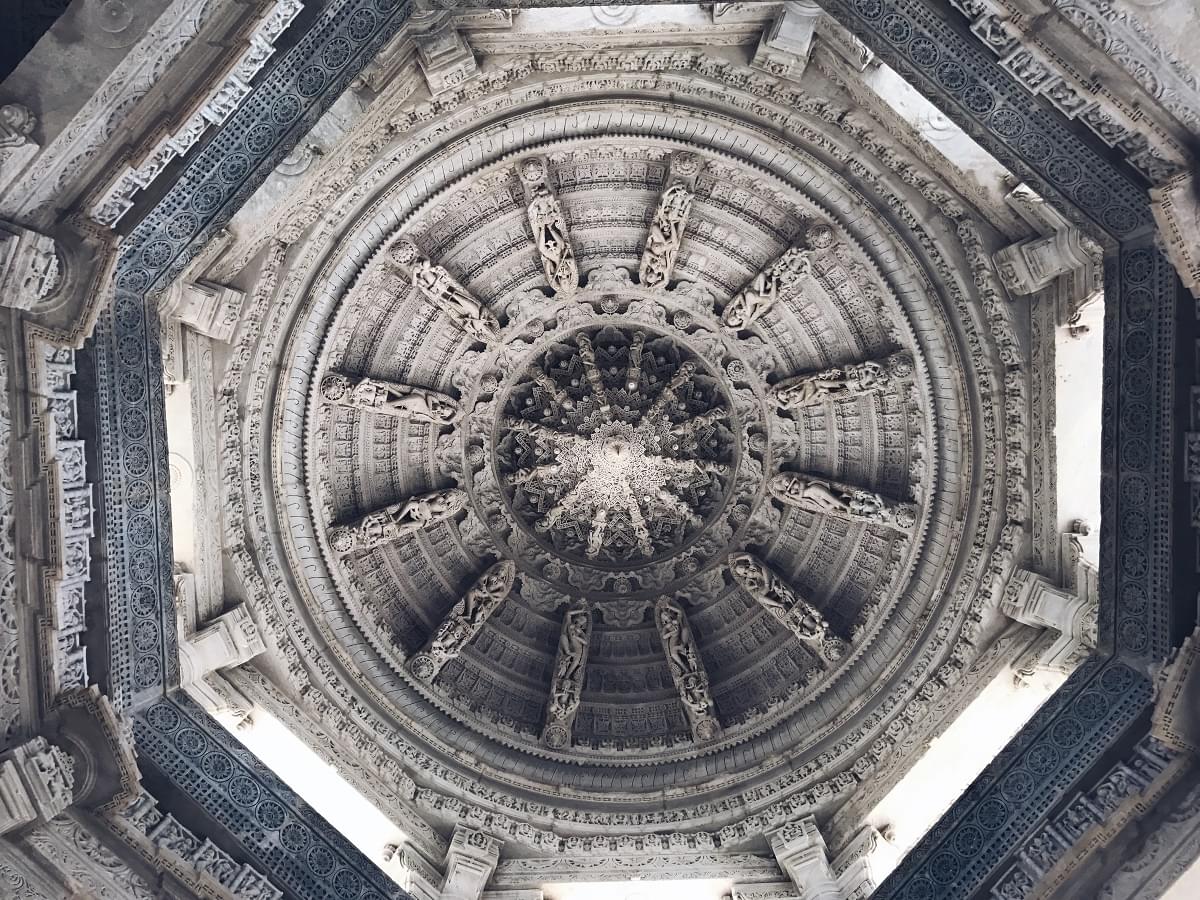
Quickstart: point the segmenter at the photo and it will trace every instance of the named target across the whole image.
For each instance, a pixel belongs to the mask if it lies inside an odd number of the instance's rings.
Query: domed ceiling
[[[609,71],[559,84],[520,70],[422,119],[421,109],[391,126],[398,136],[302,210],[317,220],[279,272],[280,291],[257,353],[235,353],[252,418],[223,438],[247,462],[237,475],[252,549],[233,559],[288,658],[293,685],[331,721],[353,721],[425,789],[503,815],[520,807],[526,820],[574,829],[745,828],[753,817],[809,807],[853,787],[974,658],[979,589],[1020,486],[1005,499],[1005,476],[1019,479],[1023,449],[1005,455],[1005,404],[1021,388],[1000,358],[1015,346],[974,223],[958,200],[917,163],[886,150],[831,101],[746,83],[736,66],[697,67],[677,91],[661,78]]]

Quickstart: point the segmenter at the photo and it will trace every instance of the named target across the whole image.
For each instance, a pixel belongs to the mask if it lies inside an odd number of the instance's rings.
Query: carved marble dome
[[[263,325],[264,351],[242,356],[251,418],[225,445],[242,444],[244,518],[254,549],[233,559],[283,645],[290,680],[324,720],[405,761],[429,804],[465,801],[501,821],[520,807],[527,844],[553,824],[574,834],[692,827],[735,838],[753,817],[816,806],[853,788],[903,734],[894,713],[934,703],[974,659],[981,591],[1006,537],[1004,476],[1024,465],[1020,452],[1005,457],[1005,368],[1000,356],[1013,341],[981,248],[980,227],[928,168],[882,147],[835,102],[782,89],[755,96],[736,68],[697,60],[669,92],[669,75],[605,69],[564,81],[501,79],[424,117],[418,109],[348,177],[285,213],[313,225],[301,239],[280,216],[291,259],[277,274],[281,294]]]

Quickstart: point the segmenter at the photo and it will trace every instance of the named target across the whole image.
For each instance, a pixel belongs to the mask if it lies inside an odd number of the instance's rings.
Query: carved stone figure
[[[832,636],[829,625],[813,606],[801,598],[774,572],[765,564],[748,552],[730,554],[728,560],[729,568],[736,582],[766,610],[803,642],[813,645],[823,658],[831,660],[839,658],[844,653],[841,641]]]
[[[557,293],[570,294],[579,286],[578,270],[561,207],[558,201],[544,183],[534,187],[527,210],[536,246],[548,282]]]
[[[413,285],[424,297],[437,306],[462,330],[480,342],[491,343],[499,340],[500,328],[496,317],[481,303],[472,296],[467,289],[454,279],[444,267],[433,263],[408,239],[400,239],[389,250],[389,256],[393,262],[408,273]]]
[[[510,560],[501,560],[490,567],[453,607],[443,622],[437,627],[424,650],[413,657],[409,664],[410,671],[420,680],[432,680],[450,660],[456,657],[477,634],[483,625],[513,588],[516,571],[515,563]]]
[[[575,606],[568,609],[564,618],[559,640],[542,738],[548,746],[558,748],[570,745],[571,730],[581,695],[591,629],[591,611],[585,606]]]
[[[444,424],[452,424],[461,413],[458,401],[439,392],[424,388],[369,378],[354,379],[341,374],[330,374],[323,379],[321,385],[322,396],[326,401],[340,405],[368,409],[376,412]]]
[[[30,137],[36,125],[37,119],[28,108],[20,104],[13,103],[0,106],[0,150],[22,146],[30,141]]]
[[[768,267],[756,275],[749,284],[729,301],[722,314],[722,325],[733,332],[747,328],[762,317],[774,305],[783,289],[790,288],[803,277],[812,275],[812,261],[815,251],[832,246],[833,234],[829,226],[817,223],[806,230],[803,245],[790,248]]]
[[[825,479],[821,479],[799,473],[779,473],[769,481],[768,492],[776,499],[786,504],[819,512],[872,522],[903,532],[911,530],[916,520],[916,510],[914,504],[887,499],[877,493]]]
[[[691,189],[681,181],[674,181],[664,192],[650,226],[639,270],[639,280],[644,287],[665,286],[670,280],[682,240],[693,197]]]
[[[655,617],[670,671],[696,742],[712,741],[721,734],[721,729],[711,697],[707,675],[682,608],[673,599],[663,597],[655,606]]]
[[[329,534],[330,543],[334,550],[342,555],[369,549],[423,529],[433,522],[453,516],[466,507],[467,495],[462,489],[449,488],[418,495],[368,514],[352,524],[331,528]]]
[[[770,388],[770,394],[779,407],[785,409],[795,409],[826,399],[836,399],[885,389],[904,378],[911,375],[912,367],[911,357],[906,353],[899,353],[880,361],[872,360],[831,368],[823,371],[789,378]]]

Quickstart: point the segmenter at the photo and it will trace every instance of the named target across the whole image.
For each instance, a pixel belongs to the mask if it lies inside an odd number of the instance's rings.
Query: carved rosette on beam
[[[785,472],[773,477],[767,486],[771,496],[784,504],[826,514],[878,524],[908,535],[916,523],[916,504],[886,498],[878,493],[842,483],[801,473]]]
[[[902,351],[880,360],[871,360],[835,367],[822,371],[789,378],[771,387],[768,392],[775,404],[781,409],[794,410],[808,405],[892,388],[912,376],[913,362],[910,354]]]
[[[365,409],[378,413],[431,422],[440,425],[454,424],[461,412],[458,401],[444,394],[429,389],[366,377],[354,378],[340,374],[329,374],[321,381],[321,396],[325,401],[342,406]]]
[[[548,167],[544,157],[534,156],[518,162],[517,170],[525,189],[528,215],[536,248],[549,284],[556,294],[569,297],[579,286],[579,274],[565,218],[560,205],[550,185]]]
[[[437,521],[451,517],[466,507],[467,495],[462,489],[449,488],[418,495],[367,514],[352,524],[332,527],[329,532],[330,543],[334,551],[344,556],[353,552],[367,550],[418,531]]]
[[[703,166],[703,161],[692,153],[676,153],[670,159],[667,183],[651,223],[639,269],[639,279],[642,287],[666,287],[671,279],[691,206],[697,177]]]
[[[513,589],[516,572],[515,562],[509,560],[501,560],[490,567],[454,606],[443,622],[436,629],[425,649],[413,657],[408,666],[413,675],[422,680],[431,681],[450,660],[458,656]]]
[[[564,615],[552,677],[542,740],[548,747],[559,748],[570,746],[572,728],[581,697],[591,633],[591,610],[581,603],[569,607]]]
[[[803,277],[812,277],[812,259],[817,252],[830,248],[834,242],[834,234],[831,227],[823,223],[816,223],[806,229],[802,243],[787,250],[769,266],[753,278],[750,283],[729,301],[722,314],[722,325],[730,331],[737,332],[755,323],[772,308],[781,294],[794,287]]]
[[[811,645],[823,660],[831,662],[841,658],[845,652],[845,643],[831,633],[830,626],[817,609],[802,598],[764,563],[748,552],[732,553],[728,559],[729,569],[735,581],[761,606],[805,644]]]
[[[410,239],[401,236],[388,250],[389,259],[409,278],[417,291],[441,310],[463,331],[478,341],[490,344],[500,340],[500,327],[497,318],[442,266],[432,263]]]
[[[682,607],[672,598],[662,597],[655,605],[655,617],[667,662],[695,740],[699,742],[712,741],[721,735],[721,728],[710,692],[708,677]]]

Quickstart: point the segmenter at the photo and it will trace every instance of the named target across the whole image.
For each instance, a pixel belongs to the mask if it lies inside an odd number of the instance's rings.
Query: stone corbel
[[[441,894],[439,886],[443,880],[441,875],[416,849],[409,845],[389,844],[383,850],[384,871],[398,883],[400,887],[416,900],[439,900]]]
[[[1159,229],[1166,252],[1184,284],[1196,299],[1200,299],[1200,248],[1196,237],[1200,232],[1200,185],[1194,172],[1181,172],[1151,190],[1152,212]]]
[[[869,824],[863,826],[833,861],[832,868],[843,896],[849,898],[868,897],[893,869],[900,859],[899,850],[875,827]]]
[[[1101,249],[1024,183],[1006,195],[1006,201],[1028,223],[1039,232],[1040,236],[1015,243],[996,252],[993,257],[1000,277],[1006,288],[1014,295],[1029,295],[1050,288],[1055,299],[1057,324],[1071,328],[1072,337],[1081,332],[1078,322],[1082,309],[1102,294],[1103,262]]]
[[[170,287],[164,296],[160,308],[160,314],[165,323],[175,320],[190,327],[195,331],[222,342],[229,342],[239,319],[245,293],[239,289],[199,279],[193,281],[178,279]],[[177,383],[185,380],[183,370],[178,364],[174,373],[168,373]]]
[[[781,868],[791,880],[804,900],[841,900],[842,894],[833,871],[829,863],[827,848],[814,817],[809,816],[787,825],[770,835],[770,845]]]
[[[429,86],[430,93],[436,96],[459,86],[477,73],[478,65],[473,52],[465,37],[455,28],[447,27],[429,34],[421,35],[416,38],[418,62]]]
[[[189,612],[196,610],[194,574],[178,573],[175,577],[177,616],[180,638],[179,645],[180,685],[191,698],[212,715],[224,714],[238,720],[240,724],[248,720],[252,704],[218,674],[220,670],[237,666],[249,661],[265,650],[265,645],[246,607],[240,605],[223,613],[195,630],[191,629]]]
[[[244,605],[239,605],[208,622],[201,628],[180,641],[180,668],[181,686],[186,687],[214,671],[243,664],[264,651],[265,646],[252,619]]]
[[[751,65],[774,76],[796,80],[802,75],[807,65],[817,23],[823,14],[821,7],[810,0],[788,0],[776,17],[764,30]]]
[[[483,832],[457,826],[454,832],[445,863],[445,879],[442,886],[441,900],[480,900],[485,886],[499,862],[501,842]]]
[[[57,246],[53,238],[11,223],[0,221],[0,305],[21,310],[34,310],[53,298],[62,285],[62,263]],[[0,169],[0,183],[3,179],[3,169]]]
[[[1039,655],[1033,667],[1069,674],[1097,645],[1098,596],[1095,577],[1086,577],[1078,581],[1074,592],[1056,587],[1044,578],[1027,570],[1016,570],[1009,580],[1000,603],[1001,612],[1013,619],[1036,628],[1051,629],[1059,634]]]

